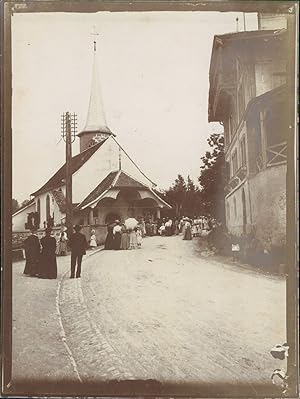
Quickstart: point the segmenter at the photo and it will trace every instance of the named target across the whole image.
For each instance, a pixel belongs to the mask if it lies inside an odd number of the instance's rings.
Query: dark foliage
[[[228,174],[225,162],[224,149],[224,136],[219,134],[212,134],[207,141],[212,149],[210,151],[206,151],[205,155],[201,159],[203,163],[200,174],[199,179],[202,203],[205,213],[223,222],[225,221],[225,212],[224,189],[227,179]]]

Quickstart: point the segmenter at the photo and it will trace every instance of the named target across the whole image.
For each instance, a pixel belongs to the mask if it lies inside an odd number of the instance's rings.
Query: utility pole
[[[66,166],[65,171],[66,199],[66,220],[67,234],[69,238],[73,232],[73,216],[72,193],[72,143],[74,142],[75,138],[77,122],[77,115],[67,112],[62,115],[62,136],[66,144]]]
[[[288,112],[287,141],[287,198],[286,202],[287,212],[287,274],[286,297],[287,307],[286,305],[287,321],[287,341],[289,348],[287,363],[288,389],[290,397],[297,395],[297,376],[298,372],[297,363],[298,344],[297,327],[297,266],[296,262],[297,246],[296,239],[297,241],[296,198],[296,176],[295,171],[297,163],[295,158],[296,148],[296,141],[295,92],[296,36],[296,5],[290,8],[290,13],[287,17],[287,43],[288,61],[287,76],[288,98]]]

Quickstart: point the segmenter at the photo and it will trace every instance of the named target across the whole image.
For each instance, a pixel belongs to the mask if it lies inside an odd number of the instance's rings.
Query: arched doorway
[[[109,224],[115,221],[116,220],[121,220],[120,216],[117,213],[111,212],[107,214],[105,218],[105,224]]]
[[[244,188],[242,191],[242,203],[243,219],[243,232],[245,235],[246,231],[247,220],[246,207],[246,202]]]

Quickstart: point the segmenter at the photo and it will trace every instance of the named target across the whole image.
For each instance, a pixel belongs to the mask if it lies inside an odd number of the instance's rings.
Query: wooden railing
[[[262,170],[263,168],[263,160],[261,155],[259,155],[256,159],[256,164],[258,172]]]
[[[267,149],[267,166],[274,166],[282,164],[286,162],[287,160],[287,142],[283,142],[278,144],[270,146]]]

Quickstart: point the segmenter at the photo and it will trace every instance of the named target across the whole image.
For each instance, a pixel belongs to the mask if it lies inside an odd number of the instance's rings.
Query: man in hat
[[[37,231],[34,227],[31,231],[31,235],[24,241],[25,252],[26,262],[24,272],[25,275],[28,275],[32,277],[37,276],[40,257],[40,242],[36,234]]]
[[[84,234],[80,233],[81,227],[82,226],[76,225],[74,229],[75,233],[71,235],[69,242],[69,246],[71,249],[71,274],[70,278],[74,278],[75,276],[75,271],[76,265],[77,263],[76,278],[80,278],[81,274],[81,268],[82,258],[85,253],[86,255],[86,251],[88,244],[86,238]]]

